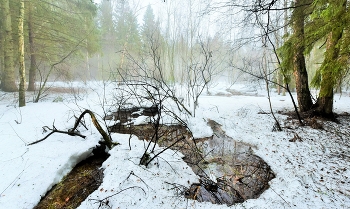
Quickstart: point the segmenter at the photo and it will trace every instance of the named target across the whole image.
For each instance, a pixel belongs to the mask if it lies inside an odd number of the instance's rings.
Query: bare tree
[[[216,63],[213,59],[213,52],[210,47],[210,41],[208,40],[205,42],[199,39],[198,47],[199,49],[197,56],[193,56],[191,63],[187,68],[186,71],[185,83],[187,84],[187,94],[189,106],[192,106],[193,111],[193,116],[195,116],[196,109],[198,106],[198,101],[199,97],[203,92],[203,91],[209,84],[212,80],[214,76],[218,73],[218,67],[220,63]],[[219,59],[221,58],[216,58]]]

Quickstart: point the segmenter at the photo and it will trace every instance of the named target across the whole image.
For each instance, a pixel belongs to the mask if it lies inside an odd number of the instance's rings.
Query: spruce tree
[[[316,105],[316,111],[321,115],[328,117],[333,117],[333,94],[334,88],[341,84],[343,76],[348,68],[349,56],[349,48],[348,31],[350,22],[348,9],[349,3],[347,0],[330,1],[322,0],[314,1],[314,9],[311,16],[311,20],[307,27],[308,36],[307,43],[311,49],[317,41],[322,39],[326,40],[325,46],[326,50],[324,54],[324,59],[312,82],[313,85],[320,88],[319,96]]]
[[[169,68],[165,67],[166,53],[165,55],[166,47],[165,40],[161,33],[160,29],[160,25],[159,21],[156,21],[151,5],[148,6],[145,13],[143,19],[143,23],[141,27],[141,32],[143,55],[145,58],[143,59],[146,65],[148,65],[150,70],[153,70],[152,75],[160,79],[169,81],[173,81],[171,74],[170,76]]]
[[[102,77],[104,77],[106,71],[109,78],[109,73],[111,69],[115,69],[116,65],[115,60],[117,60],[116,47],[116,35],[115,24],[113,19],[114,17],[114,13],[112,5],[113,1],[111,0],[102,0],[100,7],[98,18],[99,28],[100,26],[101,40],[101,57],[99,60],[100,69]]]
[[[134,13],[131,9],[128,1],[124,0],[118,0],[116,6],[114,15],[115,13],[116,25],[115,23],[116,31],[116,51],[120,57],[117,59],[118,65],[118,71],[125,76],[131,72],[129,68],[131,63],[130,64],[126,56],[131,56],[134,58],[139,55],[141,48],[141,41],[139,32],[137,19]]]
[[[289,74],[285,71],[293,71],[296,87],[298,103],[300,111],[303,112],[310,110],[313,105],[309,88],[308,75],[306,67],[304,52],[305,52],[304,29],[306,14],[310,1],[294,0],[294,8],[291,19],[292,27],[292,33],[289,38],[280,49],[282,56],[282,70],[284,70],[284,74]]]
[[[156,32],[157,28],[155,20],[155,16],[152,9],[151,5],[148,5],[145,13],[143,19],[143,24],[141,28],[142,40],[144,44],[150,39],[153,37]]]
[[[132,11],[128,2],[129,1],[122,0],[118,0],[115,12],[116,18],[116,30],[117,48],[118,52],[119,50],[128,51],[128,53],[136,53],[140,50],[141,44],[140,35],[138,29],[138,24],[137,19],[135,15]]]

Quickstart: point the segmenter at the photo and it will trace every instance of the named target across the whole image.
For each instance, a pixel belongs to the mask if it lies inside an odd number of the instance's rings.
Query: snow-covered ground
[[[266,91],[241,84],[232,86],[229,93],[226,85],[221,83],[210,89],[210,94],[201,96],[195,118],[186,118],[195,136],[209,136],[212,132],[205,122],[210,118],[221,124],[226,134],[236,140],[251,144],[255,153],[270,165],[277,177],[270,182],[270,188],[257,198],[230,207],[237,208],[350,208],[350,150],[349,146],[350,134],[350,116],[340,118],[341,125],[330,122],[323,122],[324,130],[301,127],[286,121],[287,116],[278,114],[276,116],[285,128],[283,132],[272,132],[274,122],[270,114],[258,114],[270,111]],[[80,88],[64,93],[58,91],[38,103],[29,103],[21,109],[16,106],[16,94],[0,93],[0,209],[33,208],[44,194],[80,161],[89,155],[100,139],[99,133],[87,119],[89,131],[81,129],[81,133],[87,136],[85,139],[56,133],[44,141],[28,147],[27,144],[44,137],[48,133],[43,133],[42,127],[54,125],[57,129],[66,130],[72,127],[75,121],[74,115],[78,116],[84,109],[89,109],[101,115],[110,108],[104,101],[110,94],[111,87],[107,87],[105,95],[102,90],[103,85],[96,83],[86,85],[78,84]],[[145,149],[145,143],[136,139],[131,141],[131,151],[128,144],[129,135],[112,134],[113,140],[122,144],[109,151],[111,156],[103,163],[104,177],[102,185],[86,199],[79,208],[127,208],[227,208],[227,205],[214,205],[210,203],[201,203],[183,198],[176,193],[172,184],[187,186],[199,180],[187,164],[182,161],[180,153],[168,149],[148,168],[137,165]],[[293,110],[290,98],[272,93],[271,101],[275,111],[289,111]],[[350,112],[350,98],[348,93],[335,96],[335,113]],[[301,140],[290,142],[296,133]],[[100,206],[102,200],[109,205]],[[55,84],[62,87],[67,84]],[[29,94],[28,101],[32,98]]]

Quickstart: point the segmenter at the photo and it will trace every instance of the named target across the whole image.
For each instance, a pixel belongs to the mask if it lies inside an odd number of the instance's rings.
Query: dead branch
[[[68,131],[62,131],[57,129],[53,123],[53,128],[50,128],[46,126],[43,127],[45,131],[47,129],[52,131],[42,139],[38,140],[27,145],[31,145],[36,144],[38,143],[45,140],[46,139],[51,135],[54,133],[60,133],[67,134],[71,136],[79,136],[83,138],[87,137],[83,135],[82,135],[76,130],[82,119],[83,119],[84,115],[88,113],[89,114],[94,125],[99,132],[103,138],[108,148],[112,148],[113,145],[117,145],[116,144],[112,142],[111,138],[109,136],[102,128],[96,118],[93,112],[89,110],[85,110],[79,117],[76,121],[73,128],[72,129],[68,129]]]
[[[153,156],[152,158],[147,161],[146,161],[144,165],[147,167],[149,164],[151,162],[157,157],[168,149],[169,149],[176,144],[182,140],[186,139],[184,138],[186,137],[182,137],[169,146],[165,148],[161,151]],[[144,158],[141,158],[141,162],[142,160]]]

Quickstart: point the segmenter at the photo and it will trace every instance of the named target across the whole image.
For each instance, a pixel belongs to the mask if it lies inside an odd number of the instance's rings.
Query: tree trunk
[[[333,117],[333,89],[337,82],[337,72],[341,72],[340,66],[336,64],[339,53],[339,48],[337,45],[342,36],[343,32],[342,28],[336,27],[332,31],[328,36],[327,41],[327,48],[325,53],[325,57],[320,69],[322,78],[321,82],[321,86],[317,103],[317,112],[321,115],[327,117]]]
[[[20,78],[19,91],[19,107],[25,106],[25,82],[26,84],[25,77],[25,71],[24,52],[24,34],[23,30],[24,12],[24,1],[22,0],[20,0],[20,10],[18,18],[18,39],[19,63],[19,74]]]
[[[2,47],[0,49],[0,54],[1,52],[0,57],[0,90],[1,88],[1,84],[3,72],[4,66],[4,56],[3,58],[4,53],[3,53],[4,51]],[[2,44],[1,41],[2,43],[1,35],[0,37],[0,44]]]
[[[297,36],[300,41],[296,42],[293,60],[294,74],[296,85],[296,89],[298,102],[300,111],[303,112],[310,110],[313,105],[309,88],[308,76],[306,68],[304,53],[305,48],[304,43],[304,23],[305,15],[304,11],[306,6],[300,6],[305,3],[300,0],[295,0],[295,8],[293,14],[294,21],[293,24],[294,34],[296,38]]]
[[[333,113],[333,88],[324,87],[322,88],[321,86],[321,90],[320,93],[322,92],[327,95],[321,96],[319,97],[317,101],[317,107],[316,112],[320,115],[326,117],[331,118],[334,116]]]
[[[1,88],[1,83],[4,67],[4,39],[3,35],[4,37],[3,30],[4,32],[2,21],[2,17],[0,14],[0,90]],[[0,9],[2,9],[1,6]]]
[[[29,41],[30,57],[30,65],[29,74],[28,91],[34,91],[36,90],[35,86],[36,78],[36,72],[37,68],[36,63],[36,54],[35,50],[33,26],[32,11],[32,5],[30,1],[28,3],[28,23],[27,21],[28,27],[28,37]]]
[[[3,0],[1,5],[2,5],[3,16],[4,32],[5,30],[4,41],[4,69],[2,73],[2,76],[1,89],[6,92],[14,92],[18,90],[15,81],[14,60],[14,53],[12,31],[11,15],[10,12],[9,0]]]
[[[345,68],[349,66],[341,64],[339,60],[340,56],[340,52],[342,41],[343,32],[345,27],[344,25],[346,21],[343,16],[347,11],[347,1],[343,0],[342,3],[336,2],[331,1],[329,6],[335,14],[331,14],[333,22],[331,26],[331,31],[328,35],[326,45],[326,51],[324,55],[324,59],[322,64],[320,68],[321,78],[319,97],[317,103],[317,107],[316,111],[322,116],[334,118],[333,109],[333,93],[334,89],[339,82],[342,78],[342,74]]]
[[[288,17],[288,10],[284,11],[284,36],[287,37],[288,33],[288,28],[287,26],[289,22]],[[287,87],[288,86],[285,82],[284,75],[282,75],[283,86]],[[288,0],[284,0],[284,8],[287,8],[288,4]],[[286,96],[286,88],[283,88],[282,91],[282,95],[285,96]]]
[[[280,73],[278,70],[276,74],[277,80],[277,92],[279,96],[281,93],[281,85],[282,85],[280,77]]]

